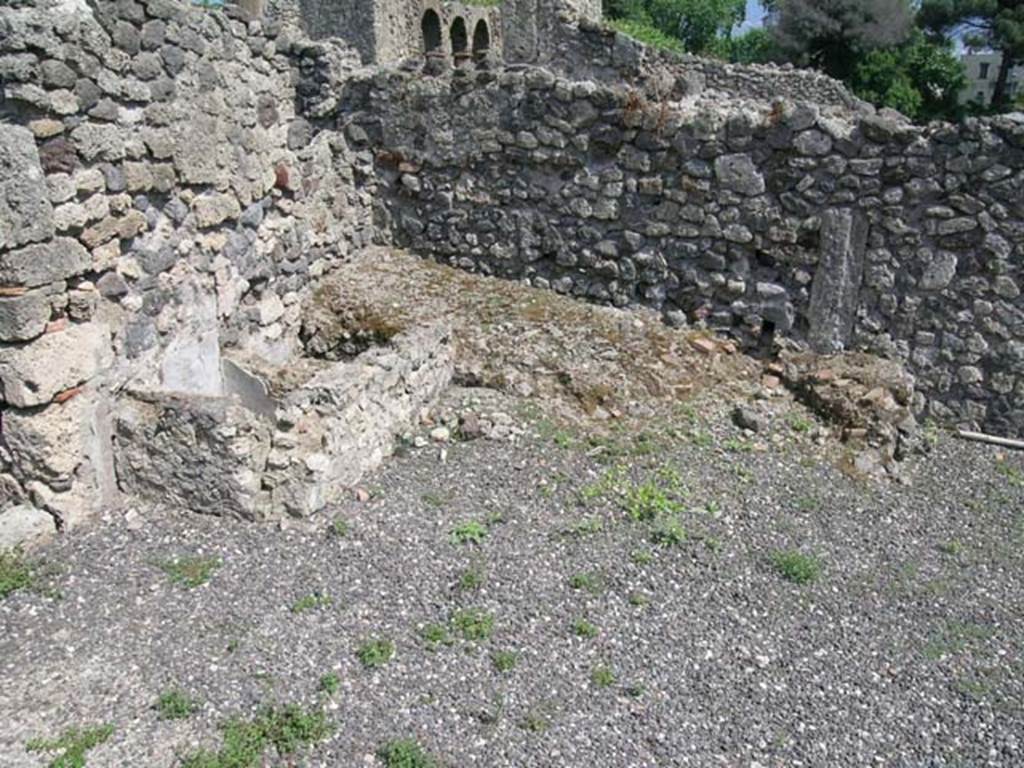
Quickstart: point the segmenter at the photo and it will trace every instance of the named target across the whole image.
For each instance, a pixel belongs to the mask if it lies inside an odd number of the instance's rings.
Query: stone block
[[[49,192],[34,139],[31,132],[24,127],[0,124],[0,250],[10,249],[45,240],[53,236],[54,228]],[[0,268],[0,283],[4,282],[6,276]]]
[[[751,157],[746,154],[733,154],[717,157],[714,162],[714,173],[720,184],[724,187],[749,196],[764,194],[766,187],[764,179]]]
[[[114,441],[115,459],[121,490],[161,504],[206,514],[252,520],[264,519],[269,513],[261,486],[262,471],[269,453],[273,428],[271,422],[247,410],[229,398],[186,397],[174,395],[140,394],[120,401],[115,418]]]
[[[11,406],[24,408],[47,404],[57,394],[89,381],[111,363],[112,357],[109,328],[104,324],[91,323],[82,325],[71,325],[64,330],[45,334],[34,342],[25,346],[8,348],[0,351],[0,384],[3,400]]]
[[[220,193],[201,195],[193,201],[192,208],[196,218],[197,225],[202,228],[215,226],[229,219],[237,219],[241,214],[241,208],[237,199],[232,195]]]
[[[51,296],[48,290],[26,291],[23,295],[7,296],[0,296],[0,341],[10,342],[27,341],[42,334],[51,315]]]
[[[56,530],[54,519],[51,515],[30,505],[16,505],[0,511],[0,551],[5,551],[16,547],[29,546],[39,543],[55,534]]]
[[[819,264],[813,280],[808,315],[809,325],[808,340],[815,351],[826,354],[842,351],[850,343],[863,280],[868,224],[863,214],[851,209],[834,209],[825,212],[822,217]]]
[[[80,393],[63,403],[53,403],[41,411],[10,409],[5,413],[4,424],[5,439],[17,476],[43,481],[47,484],[68,487],[76,470],[85,458],[87,451],[86,442],[92,410],[95,406],[94,397]]]
[[[77,240],[60,237],[45,243],[30,245],[4,253],[0,251],[0,286],[9,285],[35,287],[84,273],[89,269],[91,260],[88,252]]]

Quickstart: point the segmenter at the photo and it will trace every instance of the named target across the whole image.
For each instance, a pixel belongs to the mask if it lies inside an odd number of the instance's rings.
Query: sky
[[[738,31],[745,31],[751,28],[761,26],[765,15],[762,7],[758,0],[747,0],[746,15],[746,19],[743,24],[738,27]]]

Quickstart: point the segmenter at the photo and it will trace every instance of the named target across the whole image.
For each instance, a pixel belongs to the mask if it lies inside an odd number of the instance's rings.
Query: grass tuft
[[[297,705],[288,705],[282,708],[265,708],[251,721],[233,719],[223,726],[223,742],[220,750],[216,752],[205,750],[186,757],[181,768],[255,768],[263,764],[264,753],[272,746],[279,757],[284,758],[293,755],[304,746],[312,744],[325,738],[333,730],[320,710],[304,710]]]
[[[779,550],[771,554],[771,562],[775,569],[784,579],[797,584],[806,584],[815,581],[820,575],[822,569],[820,561],[817,557],[804,554],[796,550]]]
[[[33,583],[32,568],[21,549],[15,549],[0,553],[0,600],[18,590],[31,587]]]
[[[605,688],[612,686],[616,681],[616,676],[613,670],[608,665],[599,665],[593,669],[591,677],[592,682],[598,687]]]
[[[440,768],[438,761],[424,751],[416,741],[409,739],[390,740],[378,750],[378,756],[387,768]]]
[[[85,756],[89,750],[106,742],[114,732],[114,726],[108,724],[84,729],[70,728],[55,740],[33,739],[26,744],[26,751],[33,753],[60,752],[58,756],[48,763],[48,768],[82,768],[86,765]]]
[[[357,657],[364,667],[371,669],[378,668],[390,661],[394,654],[394,645],[391,641],[384,639],[375,639],[366,642],[360,646],[356,653]]]
[[[200,704],[179,689],[170,689],[161,694],[156,702],[156,706],[160,719],[169,720],[185,719],[199,709]]]
[[[510,671],[514,668],[518,660],[518,653],[511,651],[495,651],[491,657],[492,663],[496,671],[504,673]]]
[[[452,628],[467,641],[481,641],[489,639],[493,633],[494,623],[494,616],[475,609],[468,609],[457,612],[452,619]]]
[[[160,562],[159,566],[170,578],[173,583],[179,584],[189,589],[195,588],[204,584],[209,580],[215,570],[220,567],[221,563],[217,557],[187,556]]]
[[[451,538],[453,543],[458,545],[465,544],[480,544],[487,535],[487,527],[478,521],[466,521],[453,528],[451,532]]]

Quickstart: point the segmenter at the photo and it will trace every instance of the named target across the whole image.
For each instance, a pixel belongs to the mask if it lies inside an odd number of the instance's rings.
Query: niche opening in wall
[[[421,26],[423,41],[424,55],[429,56],[432,54],[440,53],[442,48],[442,35],[440,18],[434,10],[428,9],[422,17]]]
[[[450,37],[453,56],[455,66],[458,67],[465,65],[470,58],[468,34],[465,22],[462,17],[456,17],[450,28]]]
[[[486,60],[490,46],[490,35],[488,26],[485,20],[481,19],[477,23],[474,30],[472,42],[472,56],[474,61],[478,64]]]

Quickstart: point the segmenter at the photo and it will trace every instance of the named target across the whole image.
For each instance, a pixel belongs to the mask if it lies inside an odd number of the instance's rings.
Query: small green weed
[[[603,579],[600,574],[593,572],[579,572],[571,576],[569,580],[569,585],[572,589],[579,590],[584,590],[593,594],[598,594],[602,591],[604,586]]]
[[[616,682],[616,676],[613,670],[608,665],[599,665],[593,669],[591,676],[591,680],[597,687],[604,688],[609,687]]]
[[[624,503],[625,509],[634,521],[647,521],[656,519],[660,516],[672,514],[681,511],[681,504],[669,498],[664,489],[655,483],[649,481],[629,488]]]
[[[179,584],[189,589],[195,588],[204,584],[209,580],[215,570],[221,566],[220,560],[216,557],[186,556],[161,562],[159,566],[170,578],[173,583]]]
[[[199,704],[180,689],[171,689],[161,694],[156,703],[156,708],[161,719],[168,720],[184,719],[188,717],[199,709]]]
[[[386,639],[374,639],[366,642],[360,646],[356,653],[357,657],[364,667],[370,669],[379,668],[388,662],[394,656],[394,644],[390,641]]]
[[[573,631],[577,636],[585,638],[594,638],[599,634],[599,630],[597,626],[584,619],[581,618],[574,621],[573,626]]]
[[[603,531],[604,527],[603,521],[597,517],[587,517],[570,524],[560,532],[564,535],[572,537],[579,537],[597,534]]]
[[[485,572],[482,566],[478,564],[465,569],[460,575],[458,581],[458,587],[463,591],[471,591],[479,589],[483,585],[485,578]]]
[[[347,537],[350,531],[349,523],[342,517],[336,517],[331,523],[328,528],[329,535],[334,538],[343,538]]]
[[[520,727],[529,732],[538,734],[547,731],[550,726],[550,720],[546,713],[540,708],[533,708],[527,712],[519,722]]]
[[[316,593],[312,593],[297,600],[291,607],[291,611],[296,614],[301,614],[319,608],[325,608],[333,605],[333,598],[325,594]]]
[[[387,742],[378,750],[377,755],[387,768],[440,768],[440,764],[421,747],[414,739],[399,739]]]
[[[777,572],[785,579],[797,584],[805,584],[815,581],[820,575],[822,569],[819,559],[814,556],[804,554],[796,550],[780,550],[771,554],[771,562]]]
[[[688,536],[678,514],[660,516],[651,526],[650,537],[651,542],[662,547],[680,546],[687,541]]]
[[[448,630],[444,625],[436,623],[426,624],[419,633],[429,650],[435,650],[442,645],[448,646],[454,642]]]
[[[488,530],[486,526],[478,521],[466,521],[453,528],[451,532],[451,538],[453,543],[458,545],[467,544],[479,544],[483,541],[487,534]]]
[[[1006,478],[1011,486],[1024,486],[1024,471],[1004,461],[996,463],[996,469],[998,473]]]
[[[26,744],[26,751],[33,753],[60,752],[61,754],[56,757],[48,764],[48,768],[83,768],[86,764],[85,755],[89,750],[106,742],[114,732],[114,727],[110,724],[83,729],[73,728],[67,730],[59,737],[53,740],[39,739],[33,739]]]
[[[804,434],[809,432],[814,428],[814,423],[810,420],[802,415],[797,413],[794,413],[789,416],[787,420],[791,430],[799,434]]]
[[[265,708],[251,721],[236,719],[230,721],[222,727],[223,741],[221,748],[216,752],[204,750],[186,757],[181,768],[256,768],[263,763],[264,752],[272,746],[281,758],[295,754],[301,747],[320,741],[332,731],[323,713],[317,710],[306,711],[296,705],[289,705],[282,708]]]
[[[32,566],[26,558],[22,550],[16,548],[10,551],[0,552],[0,600],[18,590],[31,587],[33,583]]]
[[[456,612],[452,619],[452,628],[467,641],[482,641],[490,638],[494,628],[494,616],[475,609],[468,609]]]
[[[988,639],[994,634],[994,630],[990,627],[978,624],[953,621],[946,624],[939,630],[933,633],[923,649],[923,653],[926,658],[933,660],[939,660],[946,656],[962,652],[972,643]]]
[[[647,549],[640,549],[632,552],[630,556],[632,562],[638,565],[646,565],[651,563],[654,558],[653,553]]]
[[[956,557],[960,555],[964,552],[965,548],[962,542],[956,539],[953,539],[949,541],[938,544],[938,550],[943,553],[952,557]]]
[[[510,671],[514,668],[518,660],[518,654],[512,651],[496,651],[491,655],[492,664],[497,671],[502,673]]]
[[[631,592],[628,597],[628,601],[632,606],[639,607],[646,607],[650,601],[646,594],[640,592]]]
[[[324,693],[330,696],[335,694],[340,688],[340,678],[338,674],[331,672],[320,677],[319,684],[319,690]]]

